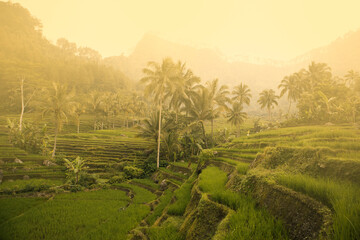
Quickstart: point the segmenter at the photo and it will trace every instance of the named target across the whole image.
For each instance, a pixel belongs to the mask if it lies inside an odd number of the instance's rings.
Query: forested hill
[[[40,22],[30,14],[28,10],[19,5],[8,2],[0,2],[0,81],[1,85],[0,92],[0,105],[8,104],[15,89],[19,87],[20,78],[25,78],[25,83],[29,86],[47,86],[53,82],[61,82],[75,88],[77,93],[83,93],[93,89],[108,91],[120,88],[127,88],[131,83],[121,71],[104,64],[101,55],[96,51],[86,47],[77,47],[76,44],[68,42],[66,39],[59,39],[56,45],[52,44],[42,36],[42,26]]]

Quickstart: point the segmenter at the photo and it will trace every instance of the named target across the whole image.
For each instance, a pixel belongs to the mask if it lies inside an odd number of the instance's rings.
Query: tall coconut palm
[[[308,70],[305,71],[305,79],[307,83],[310,92],[314,92],[316,90],[317,86],[321,85],[322,83],[330,81],[332,76],[331,69],[326,63],[317,63],[313,62],[308,66]]]
[[[353,70],[349,70],[345,76],[344,75],[345,79],[345,84],[351,87],[351,86],[355,86],[359,84],[360,82],[360,73]]]
[[[94,118],[94,131],[96,130],[97,126],[98,115],[101,109],[102,100],[102,96],[100,92],[96,91],[91,91],[89,95],[88,104],[90,112],[93,114]]]
[[[206,83],[209,94],[209,100],[208,98],[209,105],[209,109],[211,117],[210,116],[211,126],[211,138],[213,142],[213,127],[214,119],[218,118],[223,112],[228,109],[226,103],[230,102],[230,100],[228,96],[229,92],[228,90],[228,86],[224,85],[223,85],[219,87],[219,80],[217,79],[212,80],[214,81],[208,82]]]
[[[281,82],[281,83],[278,87],[279,89],[282,88],[280,95],[280,97],[284,96],[287,92],[288,95],[287,95],[289,102],[288,115],[290,112],[292,101],[297,101],[297,100],[300,96],[301,90],[298,83],[298,78],[296,74],[292,74],[292,75],[284,77],[284,78]]]
[[[42,112],[42,116],[48,115],[52,115],[54,120],[55,130],[54,145],[52,153],[53,159],[55,156],[57,140],[57,136],[61,129],[64,121],[67,121],[67,117],[71,112],[73,103],[72,99],[74,95],[74,92],[69,92],[66,85],[62,85],[57,83],[53,83],[53,87],[48,90],[45,96],[44,103],[43,111]]]
[[[238,101],[243,107],[243,104],[249,105],[250,104],[250,100],[252,96],[250,92],[252,92],[251,91],[247,85],[242,83],[239,84],[241,85],[236,86],[232,92],[232,94],[235,96],[231,99],[234,101]]]
[[[207,147],[206,135],[204,123],[207,120],[211,120],[213,115],[212,114],[210,108],[210,104],[209,100],[210,98],[210,94],[207,88],[201,87],[195,96],[192,97],[192,104],[190,109],[189,110],[189,116],[190,120],[199,124],[200,124],[203,134],[203,136],[206,149]]]
[[[166,97],[170,97],[169,107],[173,109],[175,111],[176,117],[176,123],[177,121],[179,112],[180,112],[182,106],[186,104],[190,101],[190,99],[192,92],[188,90],[191,89],[194,84],[200,82],[200,79],[194,75],[192,71],[190,69],[186,69],[186,64],[179,61],[176,66],[177,68],[177,73],[178,75],[173,83],[174,88],[173,86],[171,89],[172,90],[168,92]]]
[[[240,126],[244,121],[247,118],[247,114],[241,110],[243,110],[243,107],[241,103],[239,102],[235,102],[232,104],[232,108],[229,109],[228,114],[228,122],[235,126]],[[240,133],[240,128],[239,131]]]
[[[79,101],[76,101],[72,106],[71,112],[73,116],[76,123],[77,129],[77,134],[81,133],[80,132],[80,119],[81,115],[85,113],[86,111],[85,105]]]
[[[271,120],[271,110],[273,107],[273,105],[278,105],[277,98],[278,100],[279,96],[275,95],[275,91],[271,89],[269,90],[264,90],[260,93],[260,97],[257,102],[260,104],[261,108],[262,109],[266,107],[268,111],[269,115],[269,120]]]
[[[157,159],[157,168],[159,168],[160,149],[161,133],[161,118],[162,108],[163,103],[166,98],[167,91],[171,91],[174,86],[174,81],[176,81],[178,72],[176,66],[173,61],[169,58],[164,58],[160,66],[157,62],[149,62],[148,67],[143,69],[143,73],[146,75],[141,80],[142,83],[147,84],[144,91],[146,95],[153,95],[155,101],[158,106],[159,110],[159,115],[158,126],[159,124],[158,133]]]

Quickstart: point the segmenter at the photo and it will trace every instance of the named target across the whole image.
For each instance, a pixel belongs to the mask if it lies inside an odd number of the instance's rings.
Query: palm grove
[[[32,17],[28,11],[17,4],[1,3],[0,7],[4,21],[0,28],[2,52],[0,56],[0,78],[2,82],[0,112],[21,114],[18,120],[9,122],[11,142],[29,151],[55,156],[57,136],[69,122],[73,122],[75,132],[137,126],[141,136],[152,139],[154,144],[153,152],[158,166],[160,165],[160,158],[175,161],[181,159],[188,159],[198,154],[205,148],[210,148],[229,140],[228,131],[217,131],[214,123],[217,118],[224,118],[236,127],[237,134],[247,115],[244,111],[244,107],[250,105],[253,92],[258,92],[259,88],[251,90],[244,82],[252,79],[239,79],[239,83],[231,90],[217,79],[201,84],[201,80],[183,63],[167,58],[160,62],[151,62],[144,68],[141,83],[131,89],[131,81],[112,63],[103,59],[99,53],[89,48],[79,47],[65,39],[59,39],[54,46],[42,36],[40,22]],[[323,63],[311,63],[307,69],[302,69],[283,78],[279,85],[280,96],[272,88],[262,91],[257,99],[259,106],[267,112],[269,121],[277,120],[276,109],[280,97],[288,99],[287,120],[280,124],[284,125],[338,123],[356,123],[360,102],[360,74],[352,70],[342,77],[333,76],[330,67]],[[24,120],[29,112],[43,118],[47,125],[40,128],[38,124]],[[91,126],[81,126],[88,122],[91,122]],[[19,29],[16,31],[8,31],[8,29]]]
[[[190,160],[193,155],[198,155],[203,149],[213,147],[230,139],[227,130],[214,132],[214,121],[218,118],[226,118],[230,124],[236,126],[236,134],[240,133],[240,128],[247,116],[243,109],[245,105],[249,105],[252,96],[249,87],[245,84],[241,83],[231,91],[228,86],[219,84],[218,78],[207,82],[203,85],[198,77],[180,61],[176,63],[170,58],[165,58],[161,63],[151,62],[143,69],[143,77],[140,82],[143,87],[143,92],[130,92],[119,89],[111,91],[92,91],[88,94],[76,94],[74,88],[68,88],[65,84],[55,83],[51,86],[42,90],[39,99],[33,98],[33,89],[26,95],[21,91],[22,102],[27,99],[33,103],[33,110],[41,113],[42,117],[47,117],[52,121],[54,137],[52,143],[52,149],[49,153],[49,137],[45,134],[44,129],[35,131],[36,127],[27,122],[23,123],[24,108],[22,108],[19,124],[11,123],[12,142],[18,145],[28,142],[24,148],[30,148],[34,151],[55,156],[57,136],[66,122],[73,121],[76,126],[76,133],[80,132],[80,120],[85,114],[93,120],[93,130],[116,128],[120,126],[127,127],[136,125],[139,130],[139,135],[153,140],[154,146],[153,152],[156,153],[156,167],[160,167],[160,159],[175,161],[182,159]],[[336,122],[356,122],[356,116],[359,109],[359,96],[360,74],[351,70],[342,78],[332,76],[330,68],[326,64],[320,63],[311,63],[307,70],[303,69],[284,78],[278,86],[281,91],[278,97],[273,89],[262,90],[257,101],[260,106],[268,112],[268,120],[273,120],[272,113],[280,97],[287,97],[289,104],[287,120],[281,124],[292,124]],[[291,106],[296,103],[297,110],[296,114],[291,115]],[[24,89],[23,79],[19,88]],[[206,131],[209,124],[210,132]]]

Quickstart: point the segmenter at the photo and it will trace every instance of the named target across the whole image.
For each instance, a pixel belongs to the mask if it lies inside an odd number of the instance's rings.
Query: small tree
[[[76,185],[79,181],[79,177],[80,173],[84,171],[86,167],[86,165],[85,167],[86,162],[85,160],[78,156],[72,161],[68,160],[69,159],[64,158],[65,164],[69,172],[69,175],[67,176],[74,177],[75,177],[75,183]]]

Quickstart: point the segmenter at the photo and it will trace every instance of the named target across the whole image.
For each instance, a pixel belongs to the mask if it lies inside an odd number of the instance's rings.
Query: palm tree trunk
[[[77,134],[79,134],[80,130],[80,120],[78,117],[77,122]]]
[[[213,128],[214,120],[212,117],[211,122],[211,146],[212,148],[214,144],[213,137]]]
[[[159,109],[160,107],[159,112],[159,123],[158,134],[158,138],[157,155],[157,168],[159,168],[160,148],[161,132],[161,121],[162,105],[162,97],[160,98]]]
[[[203,132],[205,146],[207,149],[208,147],[206,139],[206,134],[204,124],[202,120],[201,123],[201,124]]]
[[[24,94],[23,90],[24,80],[23,78],[21,81],[21,111],[19,123],[19,129],[21,133],[22,130],[22,125],[24,110]]]
[[[59,125],[57,121],[56,122],[55,130],[54,145],[52,153],[52,158],[56,157],[55,156],[57,141],[58,129],[58,125]]]

